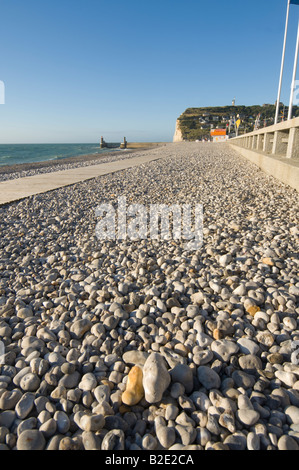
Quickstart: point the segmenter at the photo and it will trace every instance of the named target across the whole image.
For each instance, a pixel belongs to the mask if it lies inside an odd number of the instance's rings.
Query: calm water
[[[11,145],[7,144],[0,144],[0,166],[17,164],[22,163],[26,163],[39,162],[43,161],[64,159],[64,158],[90,154],[97,154],[104,153],[111,150],[111,148],[101,149],[99,144],[15,144]],[[121,144],[115,144],[115,149]]]

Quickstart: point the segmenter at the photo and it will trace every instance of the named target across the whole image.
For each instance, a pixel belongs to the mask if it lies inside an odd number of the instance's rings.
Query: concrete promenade
[[[148,153],[144,155],[122,160],[101,164],[82,167],[32,176],[0,182],[0,205],[6,204],[11,202],[16,201],[35,195],[43,193],[74,184],[111,173],[127,169],[162,158],[159,154]]]
[[[75,168],[34,175],[6,181],[0,183],[0,205],[2,205],[71,185],[111,173],[135,167],[173,154],[174,149],[184,152],[188,145],[195,149],[199,149],[198,144],[174,143],[176,144],[169,144],[163,149],[157,149],[145,152],[144,154],[122,160]],[[295,189],[299,190],[299,158],[287,158],[283,155],[279,154],[269,154],[265,151],[255,147],[252,132],[252,134],[233,139],[229,143],[224,145],[232,148],[256,165],[266,173]],[[210,151],[215,148],[220,144],[206,144],[201,150],[205,148]],[[264,130],[260,130],[259,135],[263,132],[271,130],[267,128]],[[259,138],[259,143],[263,141]]]

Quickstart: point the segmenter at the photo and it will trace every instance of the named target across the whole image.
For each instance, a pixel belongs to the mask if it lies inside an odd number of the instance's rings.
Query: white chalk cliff
[[[181,131],[179,125],[179,120],[176,121],[176,126],[175,133],[173,138],[173,142],[182,142],[183,140],[182,132]]]

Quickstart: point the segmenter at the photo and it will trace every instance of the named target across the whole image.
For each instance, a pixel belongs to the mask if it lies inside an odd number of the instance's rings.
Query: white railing
[[[293,159],[299,159],[299,118],[295,118],[290,120],[254,131],[234,138],[229,141],[231,144],[250,150],[269,155],[280,156]]]

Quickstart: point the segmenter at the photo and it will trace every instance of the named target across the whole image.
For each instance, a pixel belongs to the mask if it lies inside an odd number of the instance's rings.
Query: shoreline
[[[99,164],[102,159],[113,157],[120,155],[124,155],[143,151],[144,150],[150,150],[154,148],[162,146],[167,144],[167,142],[155,143],[154,145],[150,142],[148,143],[146,142],[142,143],[132,144],[132,148],[128,142],[128,148],[126,149],[113,150],[97,154],[93,154],[79,155],[71,157],[61,158],[58,160],[46,160],[39,162],[15,163],[11,165],[6,165],[0,166],[0,176],[6,174],[21,172],[21,171],[36,170],[64,165],[69,165],[79,163],[90,162],[95,161]]]
[[[148,151],[165,145],[168,143],[159,143],[154,146],[144,143],[142,147],[134,148],[128,148],[124,150],[113,151],[109,152],[109,151],[98,154],[89,154],[63,158],[58,160],[47,160],[39,162],[31,162],[0,166],[0,181],[4,181],[10,179],[15,179],[33,174],[44,173],[74,168],[80,166],[89,166],[102,163],[104,164],[111,161],[124,160],[122,159],[130,158],[143,151]]]
[[[9,165],[4,165],[0,167],[0,175],[15,172],[27,170],[31,170],[43,168],[54,167],[58,166],[62,164],[68,164],[86,162],[103,159],[105,157],[109,157],[119,155],[121,155],[123,151],[115,151],[107,152],[100,154],[91,154],[81,155],[70,157],[62,158],[58,160],[47,160],[38,162],[34,162],[20,163]]]

